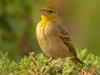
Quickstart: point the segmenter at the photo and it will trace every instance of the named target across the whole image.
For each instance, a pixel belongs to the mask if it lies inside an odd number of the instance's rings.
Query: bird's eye
[[[53,13],[53,11],[51,10],[47,11],[50,13]]]

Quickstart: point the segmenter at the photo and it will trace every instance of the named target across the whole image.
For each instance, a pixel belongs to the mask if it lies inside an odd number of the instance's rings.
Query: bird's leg
[[[49,64],[53,59],[51,56],[46,63],[46,66],[49,65]]]
[[[58,72],[62,74],[64,70],[65,62],[66,61],[65,58],[61,58],[60,63],[62,64],[60,64]]]
[[[60,59],[62,60],[62,67],[64,67],[65,58]]]
[[[53,59],[51,56],[48,60],[48,62],[51,62]]]
[[[48,71],[50,70],[50,65],[49,64],[53,59],[51,56],[46,63],[45,67],[43,71],[43,75]]]

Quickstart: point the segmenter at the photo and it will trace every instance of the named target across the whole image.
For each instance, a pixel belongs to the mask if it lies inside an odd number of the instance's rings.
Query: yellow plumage
[[[75,49],[72,44],[72,42],[69,36],[68,32],[64,27],[61,22],[60,19],[57,14],[55,10],[56,9],[50,8],[43,8],[42,10],[41,8],[41,13],[42,19],[38,24],[36,30],[36,34],[38,42],[40,46],[43,51],[47,56],[55,58],[59,58],[72,57],[71,60],[75,62],[76,63],[83,63],[77,58]]]

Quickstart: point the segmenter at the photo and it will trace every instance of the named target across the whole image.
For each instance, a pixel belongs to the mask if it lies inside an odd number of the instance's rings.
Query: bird
[[[58,15],[56,10],[52,7],[44,7],[46,8],[41,8],[40,11],[41,17],[41,21],[37,24],[36,29],[36,37],[40,47],[44,54],[48,56],[48,57],[57,58],[61,58],[61,59],[65,58],[70,57],[71,61],[76,64],[81,63],[79,64],[83,64],[83,63],[77,56],[76,50],[73,45],[72,41],[70,37],[67,29],[66,29],[61,21],[60,17]]]

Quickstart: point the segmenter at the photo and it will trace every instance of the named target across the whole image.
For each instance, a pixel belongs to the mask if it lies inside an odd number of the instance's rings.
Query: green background
[[[48,6],[48,4],[44,1],[46,0],[0,0],[0,51],[6,52],[5,51],[9,52],[9,57],[12,59],[18,59],[22,57],[24,56],[22,55],[27,55],[28,52],[33,51],[37,53],[41,51],[38,45],[35,34],[35,29],[37,24],[40,20],[41,19],[39,9],[40,11],[40,8]],[[78,49],[83,49],[87,48],[89,51],[98,56],[100,56],[100,0],[70,0],[68,9],[69,7],[70,12],[68,11],[70,13],[66,13],[64,14],[67,18],[69,22],[69,19],[75,22],[76,24],[71,26],[74,28],[74,27],[78,28],[74,31],[76,32],[71,32],[72,36],[72,39],[77,50]],[[59,6],[59,10],[60,9],[63,7]],[[54,2],[56,1],[58,0],[54,0]],[[65,4],[67,4],[66,2]],[[26,49],[26,53],[25,51]],[[68,15],[70,16],[67,16]]]

